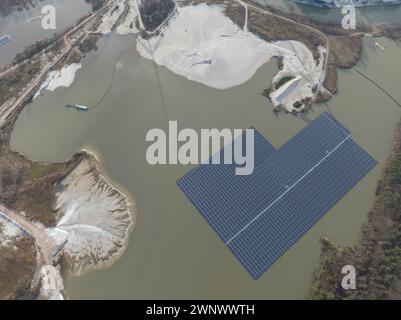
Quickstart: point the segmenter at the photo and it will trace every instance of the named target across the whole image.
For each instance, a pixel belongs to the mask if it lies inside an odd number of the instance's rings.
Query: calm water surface
[[[353,70],[339,72],[339,93],[327,104],[316,106],[308,116],[312,119],[326,109],[354,133],[355,140],[379,161],[379,165],[367,176],[269,270],[257,281],[253,280],[176,186],[175,181],[190,170],[191,166],[149,166],[144,156],[148,145],[145,140],[146,132],[152,128],[166,128],[166,122],[162,112],[164,99],[169,120],[177,120],[180,128],[246,128],[254,126],[277,147],[299,131],[307,123],[291,115],[282,114],[277,117],[272,113],[272,106],[261,94],[277,71],[276,65],[272,62],[260,68],[253,78],[241,86],[222,91],[209,88],[176,75],[162,67],[158,68],[161,86],[160,92],[153,63],[138,56],[135,50],[135,37],[111,36],[101,39],[98,52],[89,54],[71,87],[58,89],[52,93],[47,93],[25,108],[18,119],[12,137],[12,147],[40,161],[60,161],[69,159],[72,154],[84,146],[91,146],[101,155],[108,172],[117,182],[128,189],[136,200],[138,211],[138,220],[125,255],[110,268],[90,273],[82,277],[69,279],[66,284],[68,296],[75,298],[304,298],[312,273],[318,264],[320,251],[319,238],[324,234],[341,245],[353,245],[358,243],[361,227],[372,204],[375,187],[390,148],[395,126],[401,115],[401,109]],[[366,38],[363,60],[357,65],[359,69],[372,77],[400,99],[401,64],[396,63],[401,55],[401,47],[390,41],[380,40],[389,49],[383,50],[376,47],[372,38]],[[109,83],[116,57],[128,50],[118,61],[115,81],[110,92],[97,109],[87,113],[80,113],[64,108],[65,104],[76,103],[92,106],[103,94]]]

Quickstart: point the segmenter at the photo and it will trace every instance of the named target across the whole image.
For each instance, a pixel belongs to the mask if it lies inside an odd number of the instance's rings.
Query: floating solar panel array
[[[253,174],[246,176],[235,176],[235,164],[229,165],[202,164],[176,182],[242,264],[255,279],[259,277],[281,256],[315,224],[356,184],[376,165],[376,161],[351,139],[353,134],[327,113],[323,113],[300,132],[279,148],[275,150],[255,129],[255,168]],[[224,154],[224,149],[219,152]]]

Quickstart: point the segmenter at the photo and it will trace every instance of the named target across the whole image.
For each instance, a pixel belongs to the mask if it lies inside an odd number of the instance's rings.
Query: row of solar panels
[[[276,150],[255,130],[255,170],[250,176],[235,176],[235,165],[200,165],[177,182],[179,186],[253,277],[257,278],[268,268],[306,232],[361,179],[375,166],[376,161],[352,140],[351,133],[329,114],[323,113],[286,143]]]

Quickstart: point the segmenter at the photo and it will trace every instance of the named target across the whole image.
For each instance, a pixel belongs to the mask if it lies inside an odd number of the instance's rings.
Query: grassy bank
[[[383,175],[377,186],[376,197],[373,207],[368,216],[368,222],[363,226],[362,235],[362,241],[359,246],[343,248],[337,246],[329,240],[325,238],[321,240],[322,246],[321,260],[319,268],[315,272],[313,282],[308,295],[309,299],[401,299],[401,169],[401,122],[395,136],[392,151],[388,159]],[[357,286],[356,290],[344,290],[341,286],[342,277],[341,270],[344,265],[354,265],[357,275],[356,282]]]

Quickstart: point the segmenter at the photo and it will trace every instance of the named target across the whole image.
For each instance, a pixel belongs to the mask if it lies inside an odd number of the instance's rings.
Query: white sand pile
[[[313,90],[316,92],[323,87],[324,78],[325,76],[324,65],[326,49],[322,47],[319,47],[320,58],[317,67],[313,57],[312,52],[299,42],[293,41],[288,41],[279,45],[295,50],[288,55],[282,69],[273,79],[273,84],[275,84],[285,77],[292,77],[293,79],[287,82],[276,90],[273,90],[270,95],[273,105],[277,106],[281,105],[285,107],[286,110],[291,111],[295,109],[293,105],[296,101],[300,101],[307,98],[314,98]]]
[[[97,32],[102,33],[100,34],[106,35],[110,33],[120,17],[123,13],[125,9],[125,0],[121,0],[117,2],[116,6],[113,6],[111,10],[106,14],[98,28]]]
[[[321,85],[323,63],[317,66],[311,51],[301,42],[293,41],[282,41],[269,43],[248,32],[241,29],[224,14],[224,10],[221,6],[202,4],[178,8],[178,13],[170,20],[168,25],[159,36],[148,39],[138,38],[137,49],[143,57],[154,60],[158,64],[166,67],[172,71],[189,79],[217,89],[227,89],[244,83],[249,80],[262,65],[266,63],[273,57],[282,57],[284,68],[279,77],[285,74],[289,74],[299,77],[300,81],[291,87],[291,91],[280,98],[275,96],[273,102],[276,106],[280,104],[290,111],[294,110],[293,103],[305,97],[313,97],[312,87]]]
[[[64,289],[64,285],[62,277],[59,268],[53,267],[55,266],[46,265],[41,268],[40,272],[41,280],[41,289],[40,293],[42,297],[48,300],[64,300],[62,293]]]
[[[76,275],[88,269],[101,267],[123,251],[128,240],[128,235],[132,220],[130,209],[126,196],[111,186],[98,172],[92,160],[85,159],[65,178],[61,184],[62,191],[56,194],[57,199],[55,209],[63,215],[56,228],[49,230],[49,234],[53,236],[59,245],[63,246],[62,251],[68,263],[68,269]]]
[[[127,3],[129,10],[125,19],[118,27],[116,31],[118,34],[123,35],[133,34],[138,32],[138,30],[136,27],[136,22],[138,17],[139,11],[138,4],[137,0],[128,0]]]
[[[14,246],[16,250],[16,248],[14,245],[16,238],[19,237],[23,236],[22,232],[16,227],[12,224],[4,219],[0,216],[0,246],[10,247]]]
[[[33,99],[35,100],[41,93],[43,90],[54,91],[60,87],[69,87],[73,82],[75,78],[75,75],[78,70],[82,68],[82,65],[79,63],[74,63],[67,66],[64,66],[61,70],[57,70],[50,72],[45,82],[43,82],[37,93],[35,95]]]

